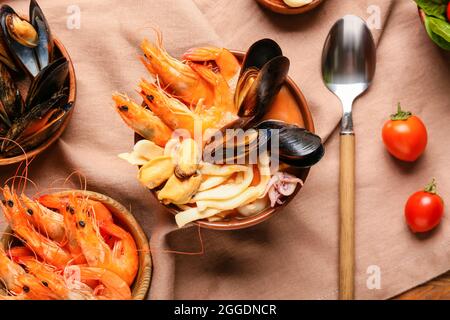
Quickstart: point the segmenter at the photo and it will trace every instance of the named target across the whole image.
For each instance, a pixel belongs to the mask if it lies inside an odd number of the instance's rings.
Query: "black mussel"
[[[4,39],[4,43],[10,55],[24,71],[34,77],[52,61],[53,40],[46,19],[36,1],[32,0],[29,7],[30,17],[30,21],[23,19],[8,5],[3,5],[0,10],[0,21],[1,31]]]
[[[45,17],[43,12],[35,0],[31,0],[29,9],[29,13],[30,21],[36,31],[37,31],[39,39],[37,46],[35,49],[40,68],[42,69],[51,63],[52,59],[54,43],[53,40],[49,25]]]
[[[243,129],[228,129],[223,136],[219,131],[210,139],[209,144],[205,145],[203,153],[204,161],[220,164],[245,164],[251,163],[256,164],[260,151],[265,150],[270,138],[271,130],[263,130],[249,129],[244,131]]]
[[[280,90],[286,80],[290,64],[289,59],[283,56],[279,56],[274,58],[265,64],[260,71],[254,71],[257,69],[248,69],[242,76],[238,84],[236,92],[239,104],[237,105],[239,117],[251,117],[252,119],[251,124],[255,124],[261,120],[267,112]]]
[[[229,133],[234,130],[238,130],[246,128],[247,124],[253,119],[250,117],[240,117],[226,125],[220,129],[212,136],[208,138],[204,146],[205,154],[215,154],[216,150],[223,149],[230,138]]]
[[[63,57],[56,60],[46,67],[36,76],[31,85],[26,99],[25,106],[29,110],[35,106],[48,100],[56,93],[64,87],[68,77],[69,69],[69,64],[66,58]]]
[[[5,21],[7,29],[9,36],[17,42],[26,47],[33,48],[37,46],[39,41],[38,34],[33,26],[27,21],[16,14],[12,13],[6,16]]]
[[[0,63],[1,63],[5,64],[8,68],[16,72],[18,71],[17,67],[16,67],[15,63],[10,56],[1,36],[0,37]]]
[[[283,55],[282,51],[280,47],[274,40],[265,38],[267,39],[262,39],[254,43],[248,50],[244,58],[242,65],[241,71],[241,75],[248,69],[252,68],[256,69],[260,69],[268,62],[274,58]]]
[[[321,138],[305,129],[292,124],[288,124],[282,121],[274,120],[266,120],[257,125],[257,129],[268,129],[271,133],[271,151],[273,155],[274,151],[279,157],[280,161],[285,163],[294,167],[299,167],[303,168],[310,167],[320,161],[324,154],[324,147]]]
[[[35,56],[34,49],[23,45],[10,36],[10,31],[8,25],[12,18],[10,17],[18,16],[16,12],[8,5],[3,5],[0,10],[0,25],[4,41],[5,44],[12,58],[19,64],[21,68],[33,76],[37,75],[40,69],[37,60]]]
[[[67,115],[68,114],[61,109],[52,116],[51,122],[44,127],[36,133],[21,140],[17,141],[17,144],[11,144],[6,148],[2,154],[5,157],[11,157],[23,154],[23,150],[27,151],[33,149],[42,144],[46,141],[59,129]]]
[[[16,86],[8,70],[4,64],[0,63],[0,121],[3,121],[6,125],[10,126],[13,121],[20,116],[23,112],[23,101],[19,91]]]
[[[48,139],[48,137],[57,130],[73,104],[68,103],[68,88],[64,88],[59,92],[57,93],[47,101],[36,106],[21,118],[16,120],[9,130],[6,136],[9,140],[4,142],[1,144],[1,152],[10,157],[13,153],[21,151],[20,147],[27,151]],[[8,141],[13,139],[16,143]]]

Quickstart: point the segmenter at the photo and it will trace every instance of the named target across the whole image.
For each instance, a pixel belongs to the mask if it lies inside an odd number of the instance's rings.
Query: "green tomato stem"
[[[391,120],[395,121],[404,120],[402,121],[406,120],[412,116],[412,114],[411,112],[402,110],[401,107],[400,103],[399,101],[398,106],[397,112],[396,114],[392,114],[390,117]]]
[[[431,182],[425,186],[424,191],[428,193],[435,194],[437,194],[437,187],[436,182],[434,177]]]

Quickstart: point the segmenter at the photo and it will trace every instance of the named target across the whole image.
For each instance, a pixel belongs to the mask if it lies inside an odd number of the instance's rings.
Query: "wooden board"
[[[393,299],[398,300],[450,300],[450,270],[447,273],[413,289],[393,298]]]

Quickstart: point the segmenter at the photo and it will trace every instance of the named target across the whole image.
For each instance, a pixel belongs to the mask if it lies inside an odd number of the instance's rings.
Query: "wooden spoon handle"
[[[340,139],[340,269],[339,298],[342,300],[350,300],[354,299],[354,273],[355,257],[354,230],[355,232],[354,219],[355,169],[355,138],[354,134],[341,134]]]

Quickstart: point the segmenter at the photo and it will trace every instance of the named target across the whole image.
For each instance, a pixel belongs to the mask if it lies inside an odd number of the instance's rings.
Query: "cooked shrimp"
[[[0,248],[0,279],[9,291],[15,293],[20,293],[22,290],[22,285],[17,281],[18,275],[25,274],[25,270],[19,265],[10,259],[2,248]]]
[[[148,140],[152,141],[160,146],[164,146],[167,141],[171,138],[172,130],[159,118],[153,114],[153,112],[137,104],[125,95],[117,93],[113,94],[113,99],[115,103],[115,108],[126,124],[136,132]]]
[[[201,100],[193,112],[177,99],[165,93],[160,87],[145,80],[142,80],[139,85],[141,90],[141,95],[146,103],[154,113],[158,116],[170,127],[174,130],[181,128],[187,130],[193,138],[198,130],[203,133],[208,129],[217,129],[222,127],[226,124],[236,119],[235,115],[227,111],[227,108],[230,109],[229,105],[223,104],[218,106],[204,107]]]
[[[34,254],[31,250],[25,247],[21,246],[11,247],[7,252],[7,254],[11,259],[15,260],[17,258],[24,257],[33,256]]]
[[[42,205],[38,202],[34,201],[29,198],[23,193],[20,197],[23,204],[27,214],[29,220],[42,234],[47,236],[53,240],[60,243],[62,242],[65,236],[65,233],[63,217],[62,215],[47,208]]]
[[[223,77],[224,77],[226,81],[230,81],[238,75],[240,70],[240,66],[239,62],[233,54],[228,50],[224,48],[212,47],[198,47],[196,48],[192,48],[183,54],[183,59],[191,61],[200,62],[214,61]]]
[[[11,295],[0,295],[0,300],[57,300],[58,296],[43,284],[40,280],[33,276],[29,274],[23,274],[18,276],[17,280],[21,284],[22,288],[21,292],[17,294]]]
[[[74,215],[74,209],[69,203],[61,209],[63,216],[66,233],[67,240],[67,244],[66,246],[72,256],[74,264],[86,264],[86,259],[83,254],[82,249],[79,243],[76,235],[77,231],[77,222]]]
[[[98,267],[75,266],[71,266],[66,268],[66,272],[70,272],[79,273],[81,281],[85,282],[88,281],[99,281],[100,285],[97,286],[94,291],[97,299],[118,300],[127,300],[132,298],[130,288],[128,284],[119,276],[113,272],[107,269]]]
[[[198,64],[191,64],[191,67],[206,81],[214,88],[214,97],[213,104],[216,108],[224,113],[229,112],[233,114],[237,113],[234,102],[234,98],[229,86],[224,77],[220,74],[213,72],[211,68],[207,66]]]
[[[101,225],[105,223],[113,223],[112,215],[108,208],[103,204],[101,202],[86,198],[79,198],[78,196],[77,201],[82,201],[87,202],[88,206],[88,210],[95,215],[97,224]],[[69,196],[63,195],[47,194],[49,195],[43,195],[38,198],[37,201],[44,206],[61,212],[62,209],[66,208],[69,203]]]
[[[138,271],[138,254],[136,245],[134,240],[130,233],[127,232],[120,227],[114,224],[106,224],[101,227],[102,231],[118,239],[113,245],[112,254],[112,259],[111,263],[113,267],[112,271],[114,271],[118,274],[130,285],[131,285]]]
[[[142,41],[141,47],[145,55],[141,60],[151,74],[160,81],[161,85],[171,93],[182,100],[189,106],[197,104],[199,100],[203,99],[207,105],[212,105],[214,94],[209,85],[188,65],[170,56],[163,47],[160,34],[158,34],[158,42],[154,44],[147,40]]]
[[[90,215],[87,209],[87,202],[83,202],[75,201],[73,197],[69,199],[70,205],[74,210],[73,218],[76,225],[74,230],[77,241],[80,246],[89,266],[104,268],[112,271],[116,273],[130,285],[134,279],[137,271],[137,250],[134,241],[130,235],[111,223],[102,226],[102,230],[119,239],[114,245],[112,250],[100,234],[100,230],[95,221],[95,216]]]
[[[23,239],[27,247],[28,247],[45,261],[54,265],[60,268],[64,268],[71,260],[71,255],[67,252],[57,243],[47,238],[36,230],[28,221],[24,207],[16,193],[10,190],[8,186],[5,186],[3,190],[4,201],[0,202],[0,206],[14,232],[22,239]]]
[[[80,282],[75,286],[69,286],[62,274],[53,267],[39,261],[32,257],[23,257],[19,259],[20,263],[24,265],[29,273],[33,275],[40,280],[43,285],[51,290],[56,295],[58,299],[73,300],[92,300],[96,298],[92,289],[86,284]]]
[[[149,82],[143,79],[139,84],[141,91],[140,93],[146,104],[153,112],[157,116],[173,130],[182,128],[189,131],[192,137],[194,135],[195,125],[201,125],[201,118],[179,100],[169,95],[157,85]]]

